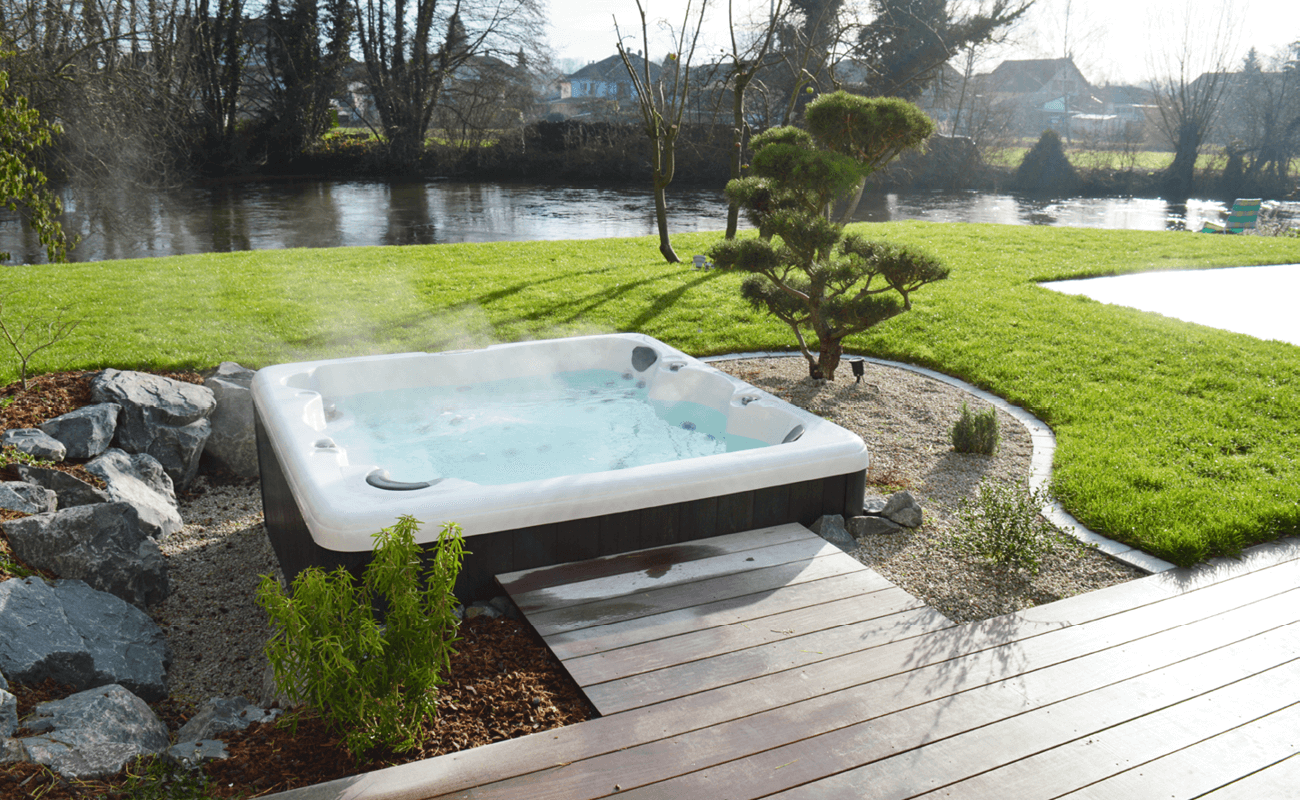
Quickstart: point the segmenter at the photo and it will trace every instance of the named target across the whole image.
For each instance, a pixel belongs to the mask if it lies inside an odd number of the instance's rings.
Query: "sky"
[[[1195,49],[1203,52],[1212,48],[1207,40],[1226,7],[1231,29],[1228,63],[1236,67],[1252,45],[1265,57],[1284,48],[1289,42],[1300,40],[1300,3],[1293,0],[1102,0],[1039,0],[1012,32],[1010,42],[987,54],[985,70],[1006,59],[1059,58],[1068,48],[1091,84],[1145,82],[1177,53],[1189,51],[1182,43],[1190,21],[1193,35],[1201,40]],[[550,43],[557,58],[575,58],[582,64],[615,54],[614,17],[624,34],[637,33],[630,50],[641,50],[639,18],[634,0],[548,0],[551,11]],[[669,39],[657,33],[657,21],[670,20],[675,28],[680,26],[688,0],[643,0],[651,33],[650,56],[657,60],[670,50]],[[705,37],[714,51],[726,45],[726,0],[711,0],[705,23]],[[766,16],[770,0],[733,0],[738,19],[750,13]]]

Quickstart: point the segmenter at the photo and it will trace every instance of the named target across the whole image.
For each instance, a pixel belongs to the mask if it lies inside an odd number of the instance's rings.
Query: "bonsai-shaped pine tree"
[[[866,98],[839,92],[818,97],[806,110],[807,132],[793,127],[774,128],[752,139],[751,176],[728,182],[726,196],[744,208],[761,237],[720,242],[709,254],[718,266],[753,273],[742,285],[742,295],[758,310],[765,309],[792,328],[813,378],[832,380],[843,351],[843,339],[910,309],[910,294],[924,285],[948,277],[948,270],[932,257],[912,248],[870,241],[857,234],[844,234],[843,226],[829,220],[835,202],[857,191],[865,177],[908,148],[917,146],[933,132],[933,122],[912,104],[893,98]]]

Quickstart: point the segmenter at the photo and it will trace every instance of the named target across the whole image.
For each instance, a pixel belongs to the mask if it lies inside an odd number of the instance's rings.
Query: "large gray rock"
[[[158,460],[177,488],[183,490],[190,484],[197,473],[205,445],[211,434],[211,422],[205,418],[183,426],[157,428],[153,443],[147,452]]]
[[[212,432],[205,446],[205,453],[220,466],[242,477],[258,477],[259,471],[254,430],[254,408],[250,386],[254,372],[231,362],[223,362],[216,374],[206,379],[205,386],[213,391],[217,406],[211,418]]]
[[[249,388],[257,371],[246,368],[235,362],[223,361],[206,377],[220,379]]]
[[[151,531],[142,525],[137,509],[129,503],[113,502],[71,508],[52,513],[39,514],[1,524],[15,553],[32,567],[48,570],[63,578],[82,580],[94,589],[112,594],[141,608],[162,601],[169,593],[167,565],[156,542],[150,537]]]
[[[856,549],[857,543],[845,527],[845,521],[843,515],[824,515],[813,523],[811,530],[829,542],[846,551]]]
[[[243,697],[227,698],[214,697],[210,699],[188,722],[177,731],[176,741],[181,743],[212,739],[226,733],[245,730],[250,724],[273,721],[280,713],[279,709],[267,711],[252,704]]]
[[[38,514],[55,511],[58,507],[58,497],[56,493],[43,487],[25,482],[9,481],[0,483],[0,508],[17,511],[28,514]]]
[[[854,538],[861,538],[867,536],[896,533],[902,530],[901,526],[886,517],[876,516],[856,516],[848,519],[846,525],[848,531]]]
[[[6,430],[0,436],[0,447],[11,447],[40,459],[57,463],[63,461],[66,456],[66,447],[60,442],[41,430],[36,428]]]
[[[21,478],[27,483],[38,485],[55,492],[58,499],[58,508],[65,509],[73,507],[106,502],[110,501],[109,494],[66,472],[46,467],[23,465],[14,465]]]
[[[39,424],[38,428],[65,445],[67,451],[66,458],[87,459],[95,457],[107,449],[115,434],[121,407],[114,403],[99,403],[81,408]]]
[[[198,461],[211,429],[207,419],[215,410],[216,402],[212,391],[206,387],[148,374],[106,369],[91,382],[92,397],[98,402],[117,403],[122,409],[114,441],[117,447],[130,453],[147,453],[158,459],[176,485],[185,489],[197,469]]]
[[[25,749],[21,741],[16,739],[0,739],[0,765],[10,763],[25,762],[29,760]]]
[[[50,678],[79,690],[118,682],[149,702],[167,697],[166,670],[170,658],[165,637],[153,620],[137,608],[112,595],[94,590],[80,580],[60,580],[48,583],[39,578],[15,579],[0,582],[0,670],[12,681],[35,684]]]
[[[0,741],[12,736],[18,726],[17,703],[16,697],[5,688],[0,688]]]
[[[881,515],[904,527],[913,528],[921,527],[923,520],[923,512],[921,507],[910,493],[906,491],[900,491],[890,496],[885,506],[881,511]]]
[[[186,741],[169,748],[164,754],[167,759],[185,768],[197,767],[207,761],[227,759],[229,755],[224,742],[217,740],[199,740],[195,741]]]
[[[68,779],[98,779],[116,774],[130,761],[141,756],[162,754],[170,745],[166,727],[143,700],[122,686],[114,684],[77,693],[66,698],[39,704],[24,725],[38,735],[21,738],[30,760],[46,765]]]
[[[131,504],[137,509],[141,521],[156,539],[182,529],[184,523],[179,513],[171,479],[156,459],[145,453],[130,455],[116,448],[111,449],[86,464],[86,470],[104,480],[107,486],[107,493],[112,500]]]

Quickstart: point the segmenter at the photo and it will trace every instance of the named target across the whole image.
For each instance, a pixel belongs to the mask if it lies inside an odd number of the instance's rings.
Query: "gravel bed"
[[[1037,576],[997,569],[977,558],[956,552],[945,544],[955,531],[956,511],[963,500],[972,497],[983,478],[1022,482],[1028,478],[1032,447],[1029,433],[1011,416],[999,411],[1001,445],[994,456],[955,453],[948,436],[964,401],[974,413],[988,406],[967,392],[909,370],[867,363],[861,383],[855,383],[846,364],[842,364],[834,382],[813,381],[803,357],[715,361],[712,365],[857,433],[866,441],[870,455],[867,496],[883,497],[906,488],[926,511],[922,528],[861,539],[853,556],[954,621],[967,622],[996,616],[1137,578],[1146,574],[1094,550],[1066,548],[1047,558]]]
[[[213,486],[201,475],[179,499],[184,528],[158,542],[168,562],[171,594],[165,601],[150,608],[149,613],[166,633],[174,658],[169,671],[169,687],[173,698],[186,705],[197,706],[209,698],[242,696],[256,703],[261,698],[267,662],[262,650],[269,634],[267,615],[253,600],[262,575],[282,576],[264,528],[260,492],[257,482]]]
[[[954,529],[956,507],[986,477],[1020,481],[1027,478],[1032,447],[1027,431],[1011,417],[999,411],[1002,444],[994,457],[953,453],[947,436],[964,400],[976,411],[984,404],[961,390],[907,370],[868,364],[861,383],[854,382],[846,364],[835,382],[811,381],[803,358],[766,358],[713,362],[715,366],[858,433],[867,442],[871,456],[867,496],[883,496],[906,488],[925,509],[925,524],[919,529],[864,539],[852,555],[957,623],[983,619],[1136,578],[1145,574],[1095,551],[1073,550],[1049,557],[1037,577],[1001,571],[944,545]],[[210,697],[241,695],[256,702],[262,695],[267,662],[261,651],[268,635],[266,614],[253,602],[261,574],[280,574],[263,526],[259,489],[255,482],[214,486],[201,476],[179,502],[185,528],[159,542],[169,564],[172,595],[150,611],[167,635],[174,655],[169,679],[174,698],[196,706]]]

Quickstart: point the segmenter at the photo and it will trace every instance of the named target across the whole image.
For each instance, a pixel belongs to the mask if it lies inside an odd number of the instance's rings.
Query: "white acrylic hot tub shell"
[[[416,353],[288,364],[260,369],[252,384],[257,411],[304,520],[318,546],[341,552],[369,551],[373,534],[407,513],[427,524],[420,530],[425,540],[435,539],[441,522],[455,521],[468,536],[653,507],[865,470],[869,461],[865,445],[856,435],[711,367],[652,338],[638,334],[615,334],[497,345],[482,350],[432,354]],[[316,445],[328,436],[324,405],[327,398],[388,389],[476,383],[507,376],[544,375],[559,371],[600,368],[627,371],[635,347],[653,348],[659,358],[637,377],[647,381],[651,398],[666,400],[686,399],[722,410],[728,417],[727,432],[778,443],[797,425],[805,429],[798,441],[750,450],[605,472],[491,486],[450,479],[416,491],[383,490],[366,483],[366,476],[381,465],[350,462],[344,450]],[[759,398],[744,405],[741,397]]]

